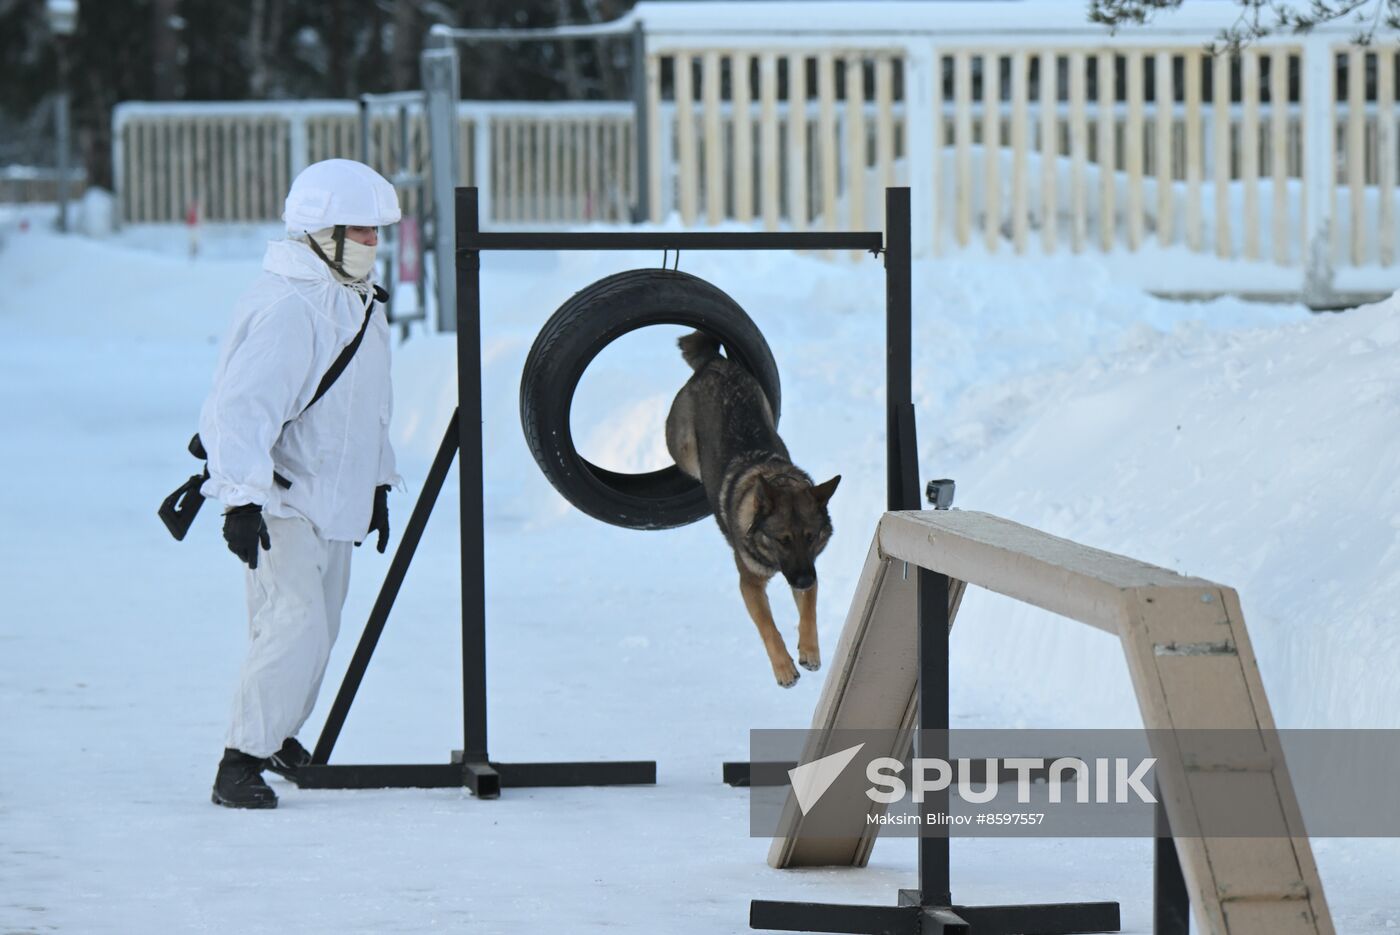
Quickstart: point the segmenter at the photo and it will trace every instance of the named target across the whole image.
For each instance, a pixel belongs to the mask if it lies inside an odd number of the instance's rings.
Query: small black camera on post
[[[955,481],[951,479],[935,479],[928,482],[925,493],[927,501],[936,510],[945,510],[950,509],[954,499],[955,491]]]

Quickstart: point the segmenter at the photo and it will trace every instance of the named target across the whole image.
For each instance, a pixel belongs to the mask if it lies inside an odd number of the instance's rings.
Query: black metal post
[[[462,652],[464,737],[463,760],[469,769],[488,763],[487,728],[487,692],[485,658],[484,505],[480,347],[480,251],[458,247],[456,267],[457,305],[456,335],[459,406],[457,412],[460,494]],[[456,240],[460,243],[479,231],[478,195],[475,187],[458,187],[455,194]]]
[[[1162,795],[1158,788],[1155,792],[1158,800],[1155,809],[1154,896],[1154,914],[1153,929],[1154,935],[1189,935],[1189,897]]]
[[[634,109],[635,161],[637,199],[632,209],[634,223],[649,221],[651,212],[650,197],[650,159],[649,142],[650,136],[648,98],[650,93],[647,82],[646,42],[644,24],[639,20],[635,25],[631,37],[631,53],[632,57],[631,78]]]
[[[912,369],[912,279],[910,192],[908,188],[888,188],[886,194],[885,268],[886,272],[887,490],[887,509],[892,510],[919,510],[916,445],[913,438]]]
[[[402,584],[444,482],[457,449],[456,413],[454,413],[394,554],[384,581],[349,667],[315,747],[312,759],[313,764],[326,764],[337,740]]]
[[[949,763],[949,599],[950,583],[946,575],[921,568],[917,570],[917,633],[919,668],[918,704],[918,728],[914,744],[915,757],[937,758]],[[952,904],[950,885],[950,840],[945,823],[934,833],[924,826],[918,840],[919,906],[948,906]],[[925,800],[923,811],[925,815],[947,816],[950,808],[950,789],[944,788]]]

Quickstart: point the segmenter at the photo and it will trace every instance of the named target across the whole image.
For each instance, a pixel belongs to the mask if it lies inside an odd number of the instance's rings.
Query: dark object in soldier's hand
[[[376,549],[381,555],[385,552],[389,537],[389,525],[387,499],[387,495],[390,485],[379,485],[376,489],[374,498],[371,521],[366,534],[378,531],[378,538],[376,544]],[[354,544],[359,547],[360,542]]]
[[[252,569],[257,569],[259,545],[265,550],[270,550],[270,540],[268,530],[262,515],[262,507],[257,504],[247,504],[230,509],[225,515],[223,534],[230,550]]]

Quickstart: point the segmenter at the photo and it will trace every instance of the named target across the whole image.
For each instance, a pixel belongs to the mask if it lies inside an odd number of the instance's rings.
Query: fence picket
[[[838,143],[835,112],[836,86],[834,55],[830,52],[821,52],[817,58],[818,100],[819,109],[818,128],[818,142],[821,189],[821,209],[824,229],[833,230],[837,228]]]
[[[1378,259],[1381,266],[1394,266],[1396,259],[1395,203],[1396,193],[1397,155],[1396,125],[1397,119],[1394,87],[1396,54],[1394,48],[1380,48],[1377,53],[1377,148],[1378,170],[1377,177],[1379,209],[1378,226]]]
[[[880,187],[884,188],[893,184],[894,176],[894,167],[893,62],[888,54],[880,54],[876,59],[875,65],[876,127],[876,162]]]
[[[1086,166],[1088,157],[1088,137],[1086,108],[1087,66],[1085,53],[1076,51],[1069,56],[1069,89],[1070,111],[1069,117],[1070,159],[1071,242],[1073,252],[1080,253],[1084,248],[1087,232]]]
[[[1055,249],[1058,212],[1056,185],[1058,150],[1058,69],[1056,52],[1046,51],[1040,54],[1041,127],[1042,183],[1042,249],[1045,254],[1053,253]]]
[[[865,100],[864,61],[858,54],[846,57],[845,69],[846,111],[847,193],[848,227],[853,230],[862,230],[866,228],[864,204],[864,188],[867,159],[866,154],[866,133],[864,108]]]
[[[648,197],[652,222],[660,222],[663,217],[662,185],[663,171],[661,151],[661,57],[653,54],[648,56],[646,63],[647,151],[648,179],[644,181],[648,186]]]
[[[1028,124],[1028,54],[1022,50],[1012,55],[1011,81],[1012,111],[1011,139],[1012,151],[1012,194],[1011,217],[1012,238],[1015,252],[1019,255],[1025,253],[1028,234],[1028,193],[1027,146]]]
[[[970,240],[970,235],[973,192],[971,183],[972,177],[971,143],[972,133],[971,98],[971,54],[965,50],[954,54],[954,93],[955,103],[954,124],[955,146],[955,170],[957,181],[955,185],[955,236],[958,246],[966,247]]]
[[[1100,241],[1102,252],[1109,252],[1114,248],[1116,240],[1116,158],[1115,147],[1116,125],[1116,55],[1111,52],[1101,52],[1098,57],[1097,76],[1097,162],[1100,178]]]
[[[1233,256],[1230,201],[1231,163],[1232,156],[1230,115],[1231,95],[1231,58],[1223,53],[1214,56],[1212,61],[1213,175],[1215,209],[1215,235],[1217,256],[1227,260]]]
[[[723,170],[724,162],[722,154],[723,142],[720,108],[721,62],[718,51],[706,51],[702,59],[702,106],[704,134],[704,195],[707,222],[712,225],[718,224],[725,214]]]
[[[1289,92],[1288,88],[1290,53],[1287,49],[1278,49],[1271,56],[1269,68],[1270,127],[1271,149],[1270,163],[1273,193],[1272,222],[1273,256],[1275,262],[1282,265],[1290,261],[1288,205],[1288,122]]]
[[[1124,135],[1124,168],[1127,178],[1126,226],[1129,250],[1137,251],[1142,244],[1144,227],[1144,109],[1145,81],[1143,52],[1133,49],[1127,56],[1126,88],[1127,114]]]
[[[1346,141],[1344,161],[1350,198],[1350,258],[1352,263],[1359,266],[1365,262],[1366,250],[1365,157],[1365,130],[1366,54],[1364,49],[1354,47],[1349,50],[1347,58],[1347,102]]]
[[[1201,249],[1202,231],[1201,194],[1204,155],[1202,135],[1202,115],[1201,111],[1203,55],[1194,49],[1183,53],[1183,65],[1185,76],[1185,171],[1186,178],[1185,235],[1187,246],[1193,250]]]
[[[1000,97],[1000,70],[1001,56],[995,52],[982,56],[983,96],[983,109],[982,148],[985,165],[984,230],[987,250],[994,253],[997,249],[1001,224],[999,163],[1000,159],[1000,126],[1001,120]]]
[[[794,230],[801,231],[807,227],[808,213],[808,178],[806,52],[798,52],[788,55],[788,215]]]
[[[1258,187],[1260,90],[1259,85],[1259,60],[1257,49],[1245,49],[1241,59],[1242,120],[1240,126],[1240,140],[1241,182],[1243,189],[1243,210],[1241,220],[1244,229],[1243,254],[1249,260],[1259,259],[1259,233],[1260,229]]]
[[[780,167],[779,124],[777,109],[778,68],[776,53],[764,52],[760,58],[760,135],[761,197],[762,213],[765,230],[777,230],[780,214],[779,171]]]
[[[743,223],[751,222],[753,218],[754,197],[753,192],[753,130],[750,100],[751,58],[746,52],[735,52],[731,59],[732,132],[733,140],[733,194],[735,219]]]
[[[680,190],[680,205],[682,222],[687,225],[694,224],[698,209],[698,165],[696,147],[696,131],[693,112],[693,89],[691,56],[681,53],[674,57],[675,115],[677,130],[677,155]]]
[[[1172,53],[1159,51],[1155,56],[1154,68],[1155,144],[1154,155],[1157,185],[1157,241],[1160,246],[1170,246],[1174,239],[1173,218],[1174,194],[1173,136],[1174,110],[1176,97]]]

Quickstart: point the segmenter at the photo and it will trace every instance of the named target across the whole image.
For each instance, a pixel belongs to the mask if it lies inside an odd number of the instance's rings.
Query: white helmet
[[[393,186],[377,172],[361,162],[345,159],[329,159],[309,165],[295,177],[285,200],[283,219],[289,233],[310,232],[343,225],[350,226],[377,227],[399,222],[401,215],[397,194]]]

